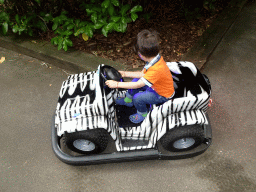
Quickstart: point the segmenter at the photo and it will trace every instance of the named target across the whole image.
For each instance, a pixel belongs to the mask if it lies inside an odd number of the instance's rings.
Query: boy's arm
[[[145,84],[142,80],[138,80],[137,82],[118,82],[113,80],[109,80],[105,83],[108,87],[113,88],[117,88],[132,89],[137,89],[142,87],[146,85]]]
[[[135,78],[140,78],[144,76],[144,73],[141,71],[134,71],[136,72],[128,71],[119,71],[122,76],[122,77]]]

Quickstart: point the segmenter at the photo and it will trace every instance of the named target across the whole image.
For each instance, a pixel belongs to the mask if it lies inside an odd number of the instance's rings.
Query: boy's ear
[[[139,57],[143,60],[148,59],[140,53],[139,52]]]
[[[138,53],[145,58],[148,58],[139,52]]]

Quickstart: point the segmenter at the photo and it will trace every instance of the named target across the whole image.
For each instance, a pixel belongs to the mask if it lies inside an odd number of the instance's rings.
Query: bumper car
[[[72,165],[85,165],[116,162],[159,159],[178,159],[194,157],[205,152],[212,142],[212,133],[209,118],[207,114],[207,109],[210,102],[211,91],[211,87],[209,79],[197,69],[193,63],[189,62],[166,62],[173,76],[175,91],[175,97],[162,104],[149,106],[149,112],[144,121],[139,124],[134,124],[129,120],[129,116],[137,111],[134,107],[129,107],[116,105],[114,101],[118,97],[124,97],[127,90],[121,89],[111,89],[105,85],[105,81],[110,79],[120,81],[124,81],[118,71],[112,67],[104,64],[99,65],[96,71],[70,75],[62,84],[60,91],[56,109],[51,122],[52,147],[54,152],[59,159],[65,163]]]

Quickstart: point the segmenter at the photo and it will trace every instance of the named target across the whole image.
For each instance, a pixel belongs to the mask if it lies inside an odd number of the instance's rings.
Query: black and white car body
[[[113,89],[108,88],[105,84],[105,79],[111,79],[120,80],[120,74],[112,67],[105,65],[99,65],[98,70],[96,71],[71,75],[63,83],[59,95],[57,106],[52,124],[52,144],[54,152],[60,160],[68,164],[77,165],[82,165],[125,161],[149,159],[175,159],[192,157],[201,154],[210,146],[212,138],[210,123],[206,112],[210,101],[211,91],[211,87],[208,78],[199,71],[192,62],[166,62],[173,76],[175,91],[175,97],[162,104],[149,106],[149,112],[144,121],[140,124],[134,124],[129,121],[129,115],[134,113],[137,109],[124,106],[117,106],[114,101],[118,97],[124,97],[127,90]]]

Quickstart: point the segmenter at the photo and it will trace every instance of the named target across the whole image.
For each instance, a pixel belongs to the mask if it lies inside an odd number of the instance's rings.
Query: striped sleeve
[[[149,87],[151,87],[153,84],[149,81],[143,77],[140,79]]]

